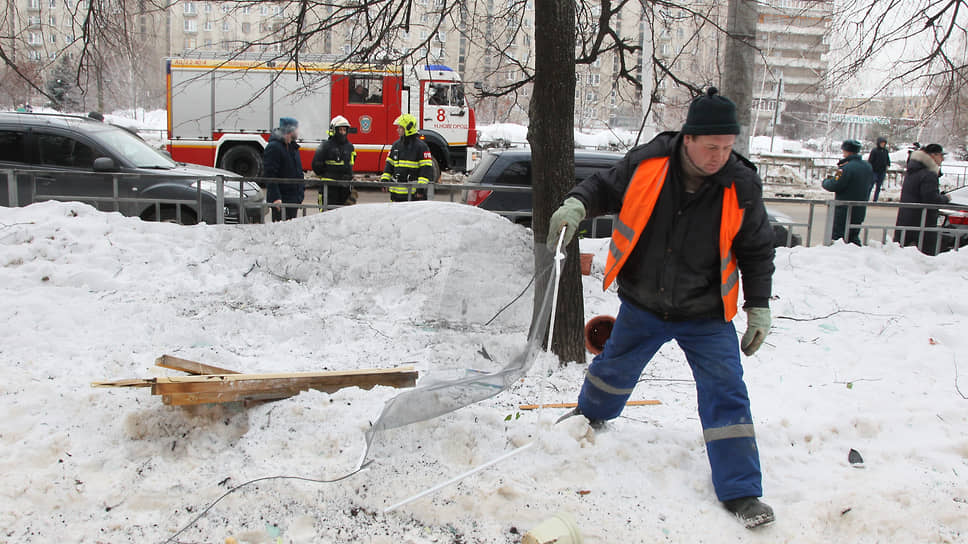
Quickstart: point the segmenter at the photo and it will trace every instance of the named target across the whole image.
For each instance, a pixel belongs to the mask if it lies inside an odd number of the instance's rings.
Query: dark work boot
[[[564,420],[574,416],[580,415],[584,415],[578,407],[576,407],[571,410],[560,417],[555,423],[559,423]],[[596,430],[601,430],[605,424],[605,420],[593,419],[585,417],[592,428]]]
[[[723,501],[724,508],[736,515],[746,528],[750,529],[771,523],[775,520],[774,512],[771,507],[761,501],[756,497],[745,497]]]

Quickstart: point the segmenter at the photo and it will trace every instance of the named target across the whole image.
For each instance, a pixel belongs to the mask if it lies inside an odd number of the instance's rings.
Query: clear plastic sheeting
[[[533,283],[527,289],[531,296],[521,296],[513,305],[535,303],[526,343],[519,352],[510,354],[508,362],[498,370],[491,372],[467,369],[444,380],[435,379],[432,371],[416,388],[407,390],[388,401],[379,417],[366,433],[366,449],[361,464],[366,464],[384,456],[383,444],[387,431],[436,418],[497,395],[508,388],[526,374],[541,351],[548,332],[554,291],[554,259],[551,251],[542,246],[536,249],[536,272]],[[481,355],[491,361],[500,363],[482,348]],[[407,443],[419,442],[420,436],[411,436]]]

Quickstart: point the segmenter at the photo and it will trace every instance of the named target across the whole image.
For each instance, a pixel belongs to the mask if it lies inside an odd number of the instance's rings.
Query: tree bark
[[[532,226],[535,238],[536,267],[548,260],[539,258],[539,252],[544,252],[550,218],[575,182],[574,157],[575,57],[575,3],[571,1],[537,0],[535,4],[535,28],[545,29],[535,35],[535,75],[533,93],[530,105],[528,138],[532,148],[532,175],[534,202]],[[578,257],[577,237],[567,248],[567,257],[563,266],[551,349],[562,362],[585,362],[583,294]],[[544,286],[536,283],[536,293],[544,293]]]
[[[751,132],[751,114],[753,94],[753,81],[754,77],[756,25],[758,14],[755,2],[751,0],[729,0],[728,4],[727,39],[725,54],[724,71],[725,76],[721,85],[722,94],[733,101],[737,108],[737,115],[741,130],[734,146],[734,150],[747,157],[749,153],[749,139]]]

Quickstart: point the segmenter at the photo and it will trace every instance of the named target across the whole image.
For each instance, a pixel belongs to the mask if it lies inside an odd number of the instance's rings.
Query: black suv
[[[258,185],[244,181],[234,173],[203,166],[173,162],[169,157],[153,148],[126,129],[84,117],[56,114],[0,112],[0,205],[20,205],[47,200],[66,200],[88,202],[101,211],[114,211],[148,220],[175,221],[185,224],[216,223],[216,175],[225,176],[223,218],[226,223],[238,223],[242,220],[239,212],[240,190],[244,196],[245,223],[262,223],[265,199]],[[13,170],[17,181],[15,192],[8,187],[9,179],[1,170]]]
[[[465,203],[498,213],[519,224],[530,227],[533,204],[532,192],[528,190],[506,191],[486,189],[473,189],[473,185],[519,186],[530,187],[532,183],[531,174],[531,151],[524,149],[511,149],[500,151],[491,151],[485,154],[473,170],[465,183],[471,187],[465,194]],[[583,150],[575,150],[575,170],[576,184],[598,171],[609,169],[625,155],[621,153]],[[801,236],[790,233],[783,223],[792,223],[792,219],[767,208],[767,212],[774,229],[775,247],[796,246],[802,243]],[[612,216],[603,216],[590,220],[584,220],[579,227],[579,236],[597,238],[611,237]]]

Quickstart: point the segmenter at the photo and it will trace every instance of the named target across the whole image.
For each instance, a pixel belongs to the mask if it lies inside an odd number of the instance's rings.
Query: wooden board
[[[577,407],[577,402],[571,402],[569,403],[559,403],[536,405],[520,405],[518,409],[525,410],[534,410],[540,408],[573,408]],[[626,406],[660,405],[662,401],[654,400],[641,400],[639,401],[630,401],[626,402]]]
[[[346,387],[359,387],[366,390],[379,385],[401,388],[415,386],[418,373],[412,366],[387,369],[366,369],[342,371],[260,374],[245,374],[239,373],[185,376],[174,376],[143,379],[134,379],[92,383],[92,387],[150,387],[153,395],[161,395],[164,403],[170,405],[188,405],[225,402],[275,400],[289,397],[311,388],[330,393]],[[170,361],[159,357],[160,361],[200,371],[217,368],[206,365],[199,367],[185,364],[185,360]]]
[[[155,362],[156,366],[185,372],[190,374],[197,375],[228,374],[238,374],[238,372],[232,370],[226,369],[168,355],[164,355],[157,358]]]

